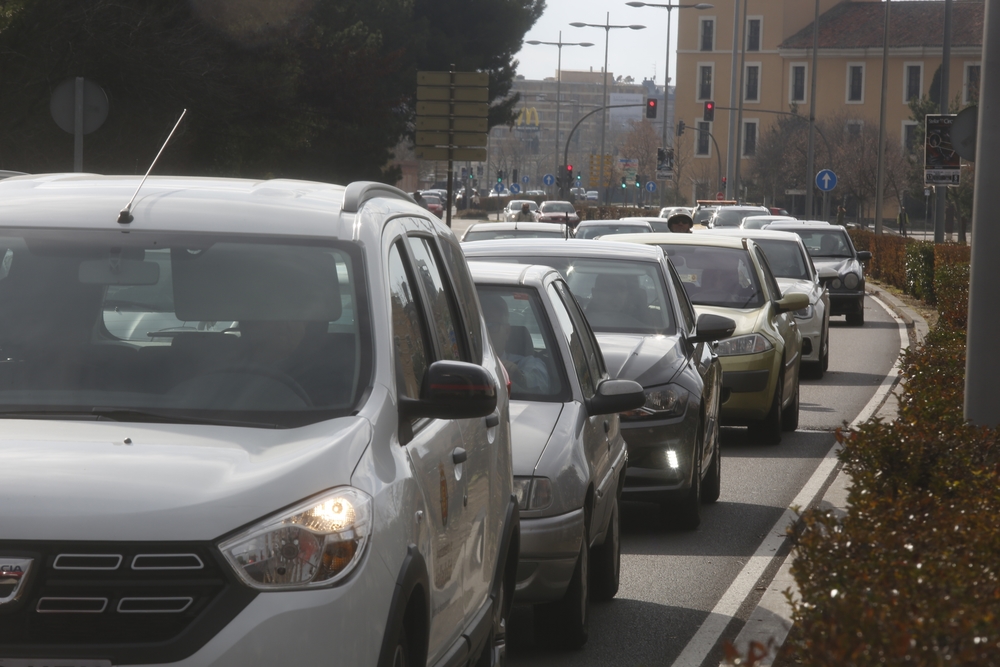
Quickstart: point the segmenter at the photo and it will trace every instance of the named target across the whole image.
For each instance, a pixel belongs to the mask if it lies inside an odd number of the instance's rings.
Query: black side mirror
[[[610,414],[634,410],[643,406],[646,400],[645,393],[641,385],[631,380],[613,379],[603,380],[598,386],[595,395],[586,401],[586,407],[589,415]]]
[[[711,342],[730,337],[734,333],[736,326],[735,321],[730,318],[707,313],[699,316],[697,322],[697,329],[695,335],[689,338],[690,341],[695,343],[704,342]]]
[[[465,419],[483,417],[493,414],[497,404],[497,387],[493,377],[481,366],[465,362],[453,361],[436,361],[428,368],[423,379],[419,399],[400,397],[400,419],[428,418],[441,419]]]
[[[865,250],[863,251],[858,251],[857,256],[858,260],[863,261],[869,261],[872,257],[872,252]]]

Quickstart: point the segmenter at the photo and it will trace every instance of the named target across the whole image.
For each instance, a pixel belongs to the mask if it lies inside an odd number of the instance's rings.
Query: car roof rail
[[[382,197],[397,199],[415,203],[413,199],[405,192],[395,187],[383,183],[367,181],[357,181],[349,184],[345,190],[342,208],[344,212],[356,213],[369,200]]]

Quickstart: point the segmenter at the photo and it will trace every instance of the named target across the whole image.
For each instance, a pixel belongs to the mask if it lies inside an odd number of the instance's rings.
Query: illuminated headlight
[[[263,590],[277,590],[313,588],[331,585],[347,576],[360,560],[371,534],[371,498],[362,491],[349,487],[343,487],[304,502],[288,511],[265,519],[249,529],[219,545],[220,550],[246,585]]]
[[[860,280],[858,275],[854,273],[847,273],[843,278],[843,282],[844,286],[848,289],[855,289],[858,287]]]
[[[794,311],[794,318],[806,320],[812,318],[814,313],[814,308],[811,304],[805,308],[798,310]]]
[[[514,477],[514,492],[521,510],[535,510],[547,508],[552,503],[552,489],[550,479],[542,477]]]
[[[621,416],[628,419],[645,418],[671,418],[680,416],[684,413],[688,399],[688,392],[682,388],[675,385],[651,389],[646,392],[646,400],[644,405],[638,409],[622,413]]]
[[[719,341],[717,352],[719,356],[735,356],[761,353],[773,349],[773,345],[765,337],[756,333],[747,335],[730,338]]]

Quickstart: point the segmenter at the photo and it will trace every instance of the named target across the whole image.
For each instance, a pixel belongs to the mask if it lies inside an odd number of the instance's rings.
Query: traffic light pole
[[[597,113],[612,108],[639,107],[646,107],[645,103],[637,104],[605,105],[591,111],[580,118],[572,128],[568,136],[565,144],[562,168],[562,172],[565,173],[565,169],[568,162],[568,152],[572,137],[584,120]],[[603,165],[604,161],[602,152],[601,159],[601,173],[603,178]],[[601,186],[607,188],[606,183]]]

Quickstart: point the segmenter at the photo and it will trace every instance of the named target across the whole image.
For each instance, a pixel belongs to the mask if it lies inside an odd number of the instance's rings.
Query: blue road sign
[[[833,190],[836,186],[838,180],[836,175],[831,169],[823,169],[817,173],[815,181],[817,186],[821,191],[826,192]]]
[[[530,181],[530,177],[526,175],[521,178],[523,184],[528,184]]]
[[[545,174],[543,178],[543,183],[547,186],[552,186],[555,182],[555,177],[551,174]]]
[[[511,193],[516,194],[520,193],[521,189],[520,185],[516,183],[512,183],[509,187]]]
[[[497,183],[494,187],[494,191],[498,193],[502,192],[504,188],[504,187],[501,183]]]
[[[652,193],[657,191],[657,186],[655,182],[654,181],[650,181],[645,184],[645,188],[648,192]]]

